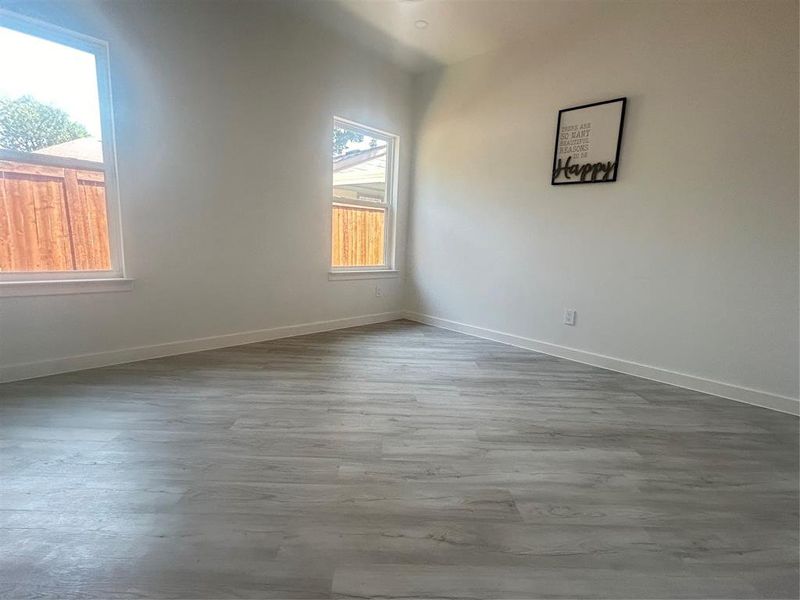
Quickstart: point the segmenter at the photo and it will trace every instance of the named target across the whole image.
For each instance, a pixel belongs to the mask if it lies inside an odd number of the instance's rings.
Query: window
[[[393,269],[394,253],[394,213],[396,201],[396,179],[397,137],[343,119],[335,118],[333,132],[332,228],[331,267],[333,272],[385,271]]]
[[[103,42],[0,10],[0,56],[5,57],[0,78],[0,283],[84,279],[98,280],[123,277],[112,127],[107,45]]]

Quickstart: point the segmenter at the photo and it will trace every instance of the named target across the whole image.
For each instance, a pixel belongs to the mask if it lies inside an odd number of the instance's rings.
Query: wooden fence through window
[[[335,205],[334,203],[332,217],[332,266],[337,267],[362,266],[380,266],[385,264],[385,244],[384,235],[385,209],[381,208],[377,209]]]
[[[107,270],[111,268],[103,166],[56,166],[58,158],[46,157],[47,165],[0,159],[0,272],[14,272]],[[332,222],[332,254],[334,267],[362,266],[379,266],[385,264],[385,209],[333,205]]]
[[[101,164],[96,168],[73,168],[0,160],[0,272],[13,272],[111,270],[104,174]]]

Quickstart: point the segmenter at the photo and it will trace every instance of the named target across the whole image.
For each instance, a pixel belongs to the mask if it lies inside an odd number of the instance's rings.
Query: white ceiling
[[[554,29],[565,28],[577,17],[584,19],[593,14],[599,17],[612,2],[600,0],[293,0],[292,4],[295,8],[384,55],[407,69],[418,72],[446,64],[451,64],[495,49],[511,42],[533,38]],[[420,19],[428,22],[427,28],[419,29],[414,25]]]

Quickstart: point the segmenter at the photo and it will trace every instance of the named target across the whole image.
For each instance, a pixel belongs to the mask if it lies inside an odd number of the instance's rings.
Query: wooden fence
[[[332,263],[334,267],[363,266],[376,266],[385,264],[384,222],[385,218],[385,210],[347,206],[333,205],[332,224]]]
[[[111,269],[106,207],[104,174],[101,167],[80,169],[0,160],[0,271],[11,272],[93,270],[107,270]]]
[[[70,271],[77,270],[107,270],[111,269],[103,165],[92,168],[86,165],[81,168],[53,166],[54,157],[47,157],[48,164],[34,164],[20,161],[0,160],[0,272]],[[332,232],[333,267],[385,265],[385,209],[333,205]]]

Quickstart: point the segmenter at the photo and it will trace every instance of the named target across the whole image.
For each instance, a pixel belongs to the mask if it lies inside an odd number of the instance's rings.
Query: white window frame
[[[0,296],[22,296],[72,293],[122,291],[132,289],[132,280],[126,277],[124,262],[114,129],[113,109],[110,76],[109,47],[106,41],[21,15],[4,9],[0,9],[0,26],[93,54],[95,58],[100,114],[107,221],[111,269],[104,271],[48,271],[26,272],[0,272]],[[66,166],[97,169],[97,163],[73,159],[55,158],[42,155],[0,149],[0,159],[61,167]]]
[[[396,134],[368,126],[346,118],[333,116],[332,128],[339,126],[386,142],[387,146],[386,162],[387,166],[385,202],[381,203],[361,200],[336,201],[330,191],[328,206],[329,257],[329,279],[355,279],[385,277],[395,277],[399,274],[395,269],[397,204],[400,137]],[[332,230],[332,215],[334,205],[368,208],[385,208],[384,229],[384,251],[385,265],[349,267],[333,267]],[[332,189],[333,173],[331,168],[329,189]]]

